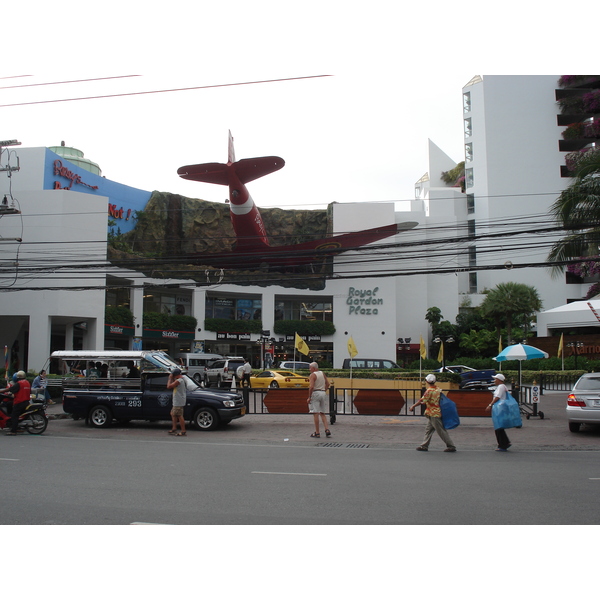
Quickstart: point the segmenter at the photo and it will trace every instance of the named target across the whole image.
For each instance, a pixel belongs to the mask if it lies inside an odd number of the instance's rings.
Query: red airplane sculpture
[[[271,246],[259,211],[248,191],[245,184],[282,168],[285,163],[282,158],[274,156],[253,158],[236,161],[232,137],[229,131],[228,163],[224,164],[220,163],[208,163],[184,166],[178,169],[177,173],[184,179],[229,186],[230,215],[236,238],[235,248],[231,252],[215,254],[200,254],[192,256],[203,264],[219,267],[249,268],[265,264],[275,267],[291,268],[314,263],[325,258],[350,250],[355,250],[365,245],[385,238],[415,227],[417,222],[406,222],[313,240],[298,244],[283,246]]]

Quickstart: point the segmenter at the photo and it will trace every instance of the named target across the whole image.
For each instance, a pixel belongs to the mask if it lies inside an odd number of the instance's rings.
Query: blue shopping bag
[[[506,429],[522,426],[522,422],[519,405],[515,399],[509,394],[507,394],[507,398],[494,403],[492,407],[492,417],[494,429]]]
[[[449,399],[443,392],[440,396],[440,405],[443,425],[446,430],[453,429],[460,425],[460,421],[456,405],[453,401]]]

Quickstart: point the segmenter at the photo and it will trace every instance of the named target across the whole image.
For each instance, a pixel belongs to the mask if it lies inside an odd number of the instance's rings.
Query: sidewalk
[[[233,421],[227,427],[208,434],[212,443],[241,443],[252,442],[270,444],[290,443],[316,446],[391,447],[412,448],[421,444],[426,420],[420,416],[383,416],[337,415],[335,424],[329,426],[333,436],[326,438],[321,427],[321,439],[309,438],[314,429],[313,415],[283,414],[249,414],[244,417]],[[508,433],[513,445],[511,451],[525,450],[530,451],[570,450],[575,451],[600,451],[600,428],[584,428],[578,433],[570,433],[564,409],[567,392],[548,392],[540,398],[539,408],[544,414],[544,420],[537,417],[523,418],[523,426],[519,429],[511,429]],[[496,447],[491,417],[465,417],[458,428],[449,432],[458,450],[492,449]],[[48,406],[47,413],[50,419],[68,419],[60,404]],[[443,444],[435,433],[429,451],[443,451]]]

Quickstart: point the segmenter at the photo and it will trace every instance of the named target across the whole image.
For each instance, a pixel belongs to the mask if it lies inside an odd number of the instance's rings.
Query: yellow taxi
[[[250,378],[251,386],[253,388],[309,388],[309,378],[290,371],[274,370],[268,370]]]

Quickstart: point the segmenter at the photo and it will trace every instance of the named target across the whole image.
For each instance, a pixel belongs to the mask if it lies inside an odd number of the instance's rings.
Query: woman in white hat
[[[499,372],[494,378],[494,382],[497,386],[494,392],[492,401],[486,408],[486,410],[491,410],[494,403],[507,398],[508,392],[505,382],[505,376]],[[510,441],[503,427],[498,429],[495,429],[495,433],[498,445],[497,451],[502,452],[506,452],[511,445]]]
[[[446,445],[444,452],[456,452],[456,448],[443,424],[441,415],[440,400],[442,389],[436,386],[436,377],[432,374],[428,374],[425,379],[428,387],[421,399],[409,408],[410,411],[414,411],[415,407],[421,404],[425,404],[426,408],[425,413],[427,423],[423,443],[415,449],[418,451],[427,451],[435,430]]]

